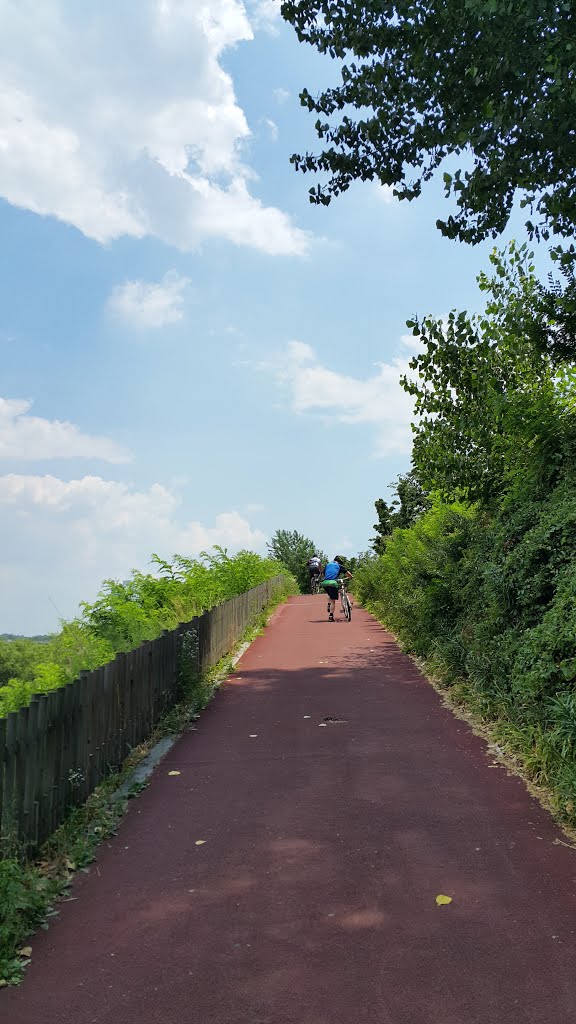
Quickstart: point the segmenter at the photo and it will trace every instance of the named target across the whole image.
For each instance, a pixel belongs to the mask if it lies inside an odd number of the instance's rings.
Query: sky
[[[103,579],[126,579],[132,569],[149,570],[150,553],[195,555],[217,543],[231,552],[247,547],[263,553],[276,528],[299,530],[329,554],[355,554],[370,544],[375,501],[410,463],[411,401],[398,384],[415,344],[404,323],[411,316],[481,308],[475,277],[487,264],[491,243],[473,248],[441,238],[434,221],[448,212],[440,181],[431,182],[420,200],[407,205],[371,182],[356,186],[326,208],[308,202],[309,180],[290,166],[290,153],[316,148],[312,117],[299,105],[298,92],[305,86],[314,92],[337,80],[335,65],[300,43],[279,16],[277,0],[106,0],[90,6],[73,0],[0,0],[0,235],[3,252],[0,288],[0,631],[30,634],[51,631],[95,597]]]

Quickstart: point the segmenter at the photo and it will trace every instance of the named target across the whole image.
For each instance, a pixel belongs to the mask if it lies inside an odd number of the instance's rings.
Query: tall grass
[[[160,633],[256,586],[286,570],[274,560],[245,550],[231,557],[218,546],[196,560],[176,555],[170,563],[154,555],[152,561],[156,571],[147,574],[134,570],[127,582],[105,581],[94,603],[83,603],[80,617],[62,624],[62,629],[45,644],[21,643],[15,650],[10,641],[0,644],[0,678],[4,666],[4,685],[0,686],[0,718],[26,704],[35,693],[43,693],[61,686],[77,677],[81,669],[93,669],[148,640],[155,639]],[[5,678],[11,667],[14,673]]]

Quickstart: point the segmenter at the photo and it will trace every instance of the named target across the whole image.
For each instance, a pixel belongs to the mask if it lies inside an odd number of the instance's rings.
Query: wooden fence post
[[[26,827],[24,798],[25,792],[27,735],[29,712],[29,707],[21,707],[17,714],[17,731],[15,755],[15,797],[16,813],[15,818],[16,834],[19,856],[23,853],[26,846]]]
[[[6,718],[0,719],[0,858],[2,857],[3,847],[3,843],[2,839],[3,835],[2,825],[3,813],[3,809],[5,801],[5,782],[6,760]]]
[[[16,761],[16,751],[18,720],[18,712],[11,712],[6,717],[6,737],[5,741],[6,759],[4,782],[4,791],[2,831],[5,848],[9,851],[9,855],[13,855],[16,851],[17,837],[17,815],[15,785]]]
[[[36,812],[37,804],[36,800],[38,769],[38,720],[39,702],[38,698],[34,698],[30,701],[27,729],[25,759],[26,757],[24,789],[24,832],[25,850],[26,856],[35,848],[38,840],[37,831],[37,816]]]

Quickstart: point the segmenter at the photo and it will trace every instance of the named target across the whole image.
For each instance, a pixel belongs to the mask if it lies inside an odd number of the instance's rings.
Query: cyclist
[[[339,595],[339,582],[340,578],[352,578],[352,574],[346,569],[343,558],[337,555],[331,562],[327,563],[324,572],[324,578],[321,584],[327,595],[328,599],[328,603],[327,608],[329,616],[329,621],[334,621],[337,600]]]
[[[315,578],[320,576],[322,571],[322,562],[319,556],[315,554],[308,559],[307,565],[309,572],[309,581],[310,591],[313,592],[313,589]]]

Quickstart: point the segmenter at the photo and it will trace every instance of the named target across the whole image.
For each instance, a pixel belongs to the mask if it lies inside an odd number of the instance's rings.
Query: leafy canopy
[[[375,504],[378,520],[373,527],[376,535],[371,542],[373,551],[377,554],[383,553],[387,542],[395,529],[411,527],[428,508],[430,504],[429,497],[417,478],[415,472],[411,472],[399,475],[395,483],[390,485],[395,490],[396,498],[389,504],[380,498],[376,500]]]
[[[307,591],[309,582],[309,576],[306,564],[309,558],[316,554],[322,559],[323,565],[327,560],[326,555],[317,547],[311,539],[295,531],[278,529],[272,537],[267,546],[270,557],[283,565],[293,575],[302,591]]]
[[[403,387],[416,398],[413,459],[418,478],[427,490],[440,492],[444,497],[488,502],[497,500],[511,475],[533,474],[543,492],[557,482],[558,474],[574,455],[574,413],[576,398],[576,373],[567,366],[555,363],[534,344],[534,330],[545,327],[546,314],[541,305],[540,290],[528,250],[511,243],[506,254],[492,253],[493,277],[482,273],[477,281],[489,300],[483,315],[470,317],[466,311],[450,313],[447,322],[431,317],[407,322],[421,340],[422,350],[409,364],[413,372],[402,379]]]
[[[311,202],[327,204],[356,180],[376,180],[393,188],[400,199],[414,199],[447,157],[458,157],[460,169],[444,176],[446,196],[456,199],[456,214],[436,222],[444,235],[474,243],[504,231],[517,189],[529,211],[529,237],[571,236],[576,218],[576,132],[573,119],[576,100],[576,10],[573,0],[283,0],[281,11],[300,39],[340,62],[341,83],[313,97],[305,88],[301,95],[301,104],[319,116],[315,128],[324,149],[318,154],[293,155],[295,168],[329,177],[310,191]]]

